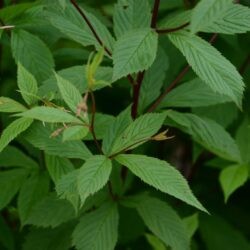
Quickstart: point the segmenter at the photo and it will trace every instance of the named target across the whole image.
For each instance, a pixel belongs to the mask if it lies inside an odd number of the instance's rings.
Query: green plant
[[[227,203],[230,196],[248,180],[250,156],[249,89],[244,83],[242,77],[249,83],[249,43],[250,15],[249,2],[236,3],[231,0],[171,1],[127,0],[111,1],[42,0],[29,2],[1,1],[0,18],[1,22],[0,37],[1,83],[0,112],[11,115],[1,114],[1,125],[3,129],[0,140],[0,249],[48,250],[87,249],[149,249],[162,250],[209,249],[250,249],[248,240],[250,229],[246,222],[250,216],[245,207],[249,207],[249,201],[245,202],[247,187],[243,197],[234,196],[234,203]],[[14,76],[16,71],[17,64],[17,81]]]

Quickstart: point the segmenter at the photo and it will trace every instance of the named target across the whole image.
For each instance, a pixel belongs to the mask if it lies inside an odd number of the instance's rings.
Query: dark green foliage
[[[197,250],[250,250],[250,205],[249,201],[250,139],[250,73],[249,49],[250,39],[250,2],[246,0],[85,0],[8,0],[0,2],[0,160],[0,249],[7,250],[129,250]]]

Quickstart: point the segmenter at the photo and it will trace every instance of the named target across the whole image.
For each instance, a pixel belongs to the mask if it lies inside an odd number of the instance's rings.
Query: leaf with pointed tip
[[[191,24],[191,32],[194,33],[201,31],[206,32],[229,34],[245,33],[250,30],[250,9],[246,6],[241,5],[233,3],[233,1],[229,0],[212,0],[206,1],[208,0],[201,0],[194,9],[192,13]]]
[[[224,199],[226,203],[228,199],[232,193],[240,187],[247,181],[249,173],[248,172],[248,167],[245,165],[235,165],[224,168],[222,171],[221,171],[219,179],[221,184],[224,195]]]
[[[164,122],[166,115],[165,113],[149,113],[151,114],[146,114],[141,116],[131,123],[113,142],[109,155],[113,155],[118,153],[123,150],[133,149],[134,148],[151,139],[151,136],[158,132]]]
[[[79,250],[91,249],[94,250],[114,250],[115,246],[118,239],[118,217],[119,217],[117,208],[116,204],[110,203],[105,203],[99,208],[91,212],[84,215],[83,216],[73,232],[73,245]]]
[[[22,96],[25,101],[28,105],[34,104],[37,100],[34,96],[36,96],[38,91],[38,87],[37,82],[34,76],[19,62],[18,63],[18,69],[17,78],[18,86],[20,90]]]
[[[33,120],[33,119],[22,117],[12,122],[8,127],[3,130],[0,140],[0,152],[14,139],[20,134],[27,129],[32,124]]]
[[[11,45],[13,56],[18,64],[19,61],[38,81],[47,79],[51,75],[53,71],[54,65],[54,61],[51,53],[45,43],[36,36],[26,31],[20,29],[16,29],[12,31],[11,40]]]
[[[41,106],[39,107],[35,107],[29,110],[19,114],[17,115],[24,117],[42,121],[44,122],[53,123],[82,123],[82,121],[65,111],[57,108]]]
[[[102,155],[95,155],[86,161],[83,166],[79,169],[79,174],[77,180],[77,184],[79,192],[81,199],[81,203],[83,204],[88,196],[93,194],[99,190],[107,183],[112,169],[112,165],[111,160]]]
[[[190,134],[193,138],[196,141],[210,151],[219,156],[228,160],[239,162],[241,161],[241,158],[239,150],[234,140],[231,136],[222,126],[218,124],[214,121],[207,118],[203,118],[193,114],[185,113],[181,113],[176,111],[168,110],[167,115],[166,124],[177,127],[186,133]]]
[[[59,89],[63,99],[70,109],[76,114],[78,105],[82,102],[82,98],[81,94],[77,88],[70,82],[61,77],[59,74],[55,74],[57,82],[57,85]]]
[[[27,110],[27,108],[18,102],[10,98],[6,97],[0,97],[0,112],[13,113],[15,113],[22,112]]]
[[[204,40],[195,35],[191,35],[187,32],[177,32],[168,36],[171,41],[182,53],[186,58],[188,62],[191,66],[195,72],[212,90],[216,92],[224,95],[230,97],[230,99],[236,103],[240,109],[242,105],[242,100],[244,89],[244,84],[241,76],[236,69],[226,58],[222,56],[220,52],[210,44]]]
[[[176,169],[166,162],[155,158],[142,155],[122,154],[115,157],[115,158],[120,164],[124,165],[130,169],[134,174],[148,184],[163,192],[173,196],[201,210],[206,212],[206,210],[196,198],[193,194],[187,182],[177,169]]]
[[[140,30],[135,30],[128,32],[119,38],[115,44],[114,48],[113,59],[114,65],[113,78],[113,82],[129,74],[136,73],[148,69],[153,63],[156,57],[158,38],[158,34],[150,29],[138,29]]]
[[[189,240],[184,223],[176,212],[166,203],[158,199],[149,197],[145,197],[145,199],[141,200],[136,207],[140,215],[147,226],[152,232],[162,240],[165,244],[173,249],[178,250],[189,250]]]

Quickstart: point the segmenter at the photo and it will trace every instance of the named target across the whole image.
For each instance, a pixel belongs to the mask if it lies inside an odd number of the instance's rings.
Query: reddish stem
[[[178,31],[186,27],[191,23],[188,22],[180,26],[175,28],[163,29],[156,29],[156,32],[160,34],[166,34]]]

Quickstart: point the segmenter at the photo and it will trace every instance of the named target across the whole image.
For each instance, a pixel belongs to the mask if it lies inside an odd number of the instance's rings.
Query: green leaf
[[[164,50],[160,47],[158,47],[157,55],[156,59],[153,64],[145,73],[143,81],[141,87],[140,91],[139,104],[138,110],[142,112],[145,108],[146,108],[160,95],[162,86],[164,82],[166,74],[166,72],[169,68],[169,64],[168,57]]]
[[[159,238],[154,235],[150,234],[146,233],[148,234],[145,234],[146,238],[148,242],[151,246],[153,249],[154,250],[166,250],[166,248],[164,244]]]
[[[228,160],[239,162],[241,161],[239,150],[235,142],[228,132],[220,125],[212,120],[205,118],[199,117],[193,114],[185,113],[180,113],[172,110],[167,112],[166,124],[177,127],[186,133],[190,134],[196,142],[200,144],[208,150],[221,157]]]
[[[61,224],[73,219],[74,219],[75,215],[73,207],[72,207],[68,201],[58,199],[55,194],[52,194],[44,198],[33,207],[25,224],[30,224],[35,225],[41,227],[52,227],[52,228],[56,227]]]
[[[82,141],[67,141],[62,143],[62,136],[58,136],[51,139],[51,135],[54,131],[54,129],[48,126],[44,126],[39,122],[34,122],[34,124],[30,127],[29,131],[24,134],[24,138],[35,147],[41,150],[44,150],[46,154],[52,155],[69,158],[73,158],[85,160],[93,155],[91,153]]]
[[[28,178],[24,183],[21,188],[20,193],[18,197],[18,211],[21,222],[21,225],[24,225],[28,219],[31,213],[33,207],[44,197],[45,197],[49,190],[49,181],[48,176],[49,175],[36,173]]]
[[[220,33],[229,34],[244,33],[250,30],[250,10],[248,7],[233,3],[233,1],[229,0],[223,0],[219,1],[213,0],[208,1],[206,0],[201,0],[194,9],[192,13],[191,26],[191,32],[194,33],[201,31],[205,32]]]
[[[61,77],[60,75],[56,74],[55,75],[57,80],[57,84],[63,99],[71,110],[76,114],[77,113],[78,105],[82,102],[82,98],[81,94],[77,88],[72,84],[68,81]]]
[[[22,169],[12,169],[14,170],[5,171],[0,173],[0,210],[1,210],[8,205],[8,204],[13,198],[19,190],[26,177],[28,174],[28,172],[26,170]]]
[[[114,66],[113,77],[113,81],[117,80],[129,74],[136,73],[148,69],[153,63],[156,57],[158,38],[157,33],[148,28],[149,29],[141,29],[128,32],[119,38],[115,44],[114,49],[113,58]]]
[[[85,126],[73,126],[65,129],[63,133],[63,141],[78,140],[82,140],[88,133],[89,132],[89,128]]]
[[[249,118],[245,118],[244,120],[239,127],[236,134],[236,141],[239,147],[241,155],[242,161],[245,163],[250,163],[250,123]]]
[[[31,74],[35,76],[38,81],[47,79],[53,72],[54,64],[53,58],[50,51],[44,42],[37,37],[23,30],[13,30],[11,37],[11,45],[13,56],[16,62],[20,62]]]
[[[189,187],[188,183],[180,173],[180,172],[165,161],[160,160],[156,158],[149,157],[141,155],[135,155],[131,154],[127,155],[126,154],[122,154],[115,157],[115,158],[120,164],[124,165],[130,169],[134,174],[140,178],[145,182],[150,185],[163,192],[173,196],[203,211],[207,211],[206,210],[195,197]]]
[[[109,203],[105,203],[104,205],[92,212],[86,214],[81,218],[80,222],[75,229],[73,233],[73,245],[79,250],[89,249],[96,250],[114,250],[118,237],[118,213],[116,205]]]
[[[20,118],[11,123],[8,127],[3,130],[0,140],[0,152],[13,140],[20,134],[24,131],[30,126],[33,121],[32,119],[24,117]]]
[[[109,154],[116,138],[126,129],[131,122],[132,124],[131,111],[131,107],[129,106],[128,108],[123,111],[117,116],[109,127],[109,129],[108,127],[104,136],[102,147],[103,152],[107,155]]]
[[[196,36],[192,36],[186,32],[177,32],[168,36],[171,41],[183,54],[197,75],[214,91],[229,97],[237,104],[237,106],[241,108],[244,85],[242,78],[233,65],[225,58],[212,46],[204,40]]]
[[[71,245],[71,235],[75,224],[73,223],[66,223],[54,229],[48,228],[45,229],[41,228],[37,229],[33,228],[26,236],[25,238],[26,238],[22,249],[25,250],[35,250],[33,249],[40,250],[66,250],[70,249]]]
[[[183,221],[184,225],[185,223],[186,230],[188,233],[188,237],[191,239],[197,230],[199,226],[199,221],[198,214],[196,213],[192,215],[184,218]]]
[[[38,89],[37,82],[35,78],[30,72],[25,69],[21,63],[18,63],[18,77],[17,75],[18,86],[20,90],[22,96],[25,101],[28,105],[32,105],[32,104],[36,103],[37,99],[35,97],[38,91]]]
[[[164,122],[166,115],[165,113],[158,114],[158,113],[152,114],[154,113],[149,113],[151,114],[146,114],[138,118],[128,126],[127,127],[124,131],[117,136],[112,145],[109,155],[113,155],[118,153],[124,150],[132,149],[151,139],[151,136],[158,132]]]
[[[248,241],[244,235],[233,225],[221,218],[215,215],[213,216],[200,216],[200,224],[199,228],[201,237],[204,243],[207,250],[220,250],[224,249],[231,250],[239,249],[244,250],[250,250],[250,245]]]
[[[56,186],[56,191],[60,198],[68,200],[73,206],[76,212],[77,210],[78,212],[80,202],[80,198],[78,188],[78,181],[79,169],[77,169],[75,170],[70,172],[64,175],[57,181]]]
[[[20,114],[18,115],[28,118],[30,118],[38,120],[45,122],[54,123],[82,123],[82,121],[77,118],[76,117],[61,109],[57,108],[41,106],[39,107],[35,107],[31,109]]]
[[[141,200],[136,207],[140,215],[147,226],[153,233],[163,241],[166,245],[171,247],[171,249],[181,250],[185,250],[189,249],[189,240],[187,232],[183,222],[179,216],[168,204],[157,199],[149,197],[145,197],[145,198]]]
[[[50,5],[51,6],[46,13],[46,15],[51,24],[58,29],[67,37],[83,45],[83,46],[94,45],[98,51],[101,47],[95,36],[81,16],[71,3],[67,4],[65,9],[57,4],[56,1]],[[93,15],[82,9],[83,12],[102,41],[109,50],[112,51],[114,40],[107,28]]]
[[[227,202],[231,194],[240,187],[247,181],[248,177],[248,167],[245,165],[235,165],[224,168],[222,171],[221,171],[219,179],[224,194],[225,202]]]
[[[114,22],[114,31],[116,35],[118,38],[123,35],[127,33],[128,31],[150,27],[151,17],[151,11],[150,6],[147,1],[139,1],[129,0],[123,1],[125,0],[119,0],[115,6],[114,14],[113,18]]]
[[[39,168],[39,167],[36,161],[29,157],[25,154],[19,149],[10,145],[6,147],[5,148],[0,154],[0,165],[2,168],[5,167],[19,167],[23,168],[32,169],[34,170]]]
[[[81,199],[81,203],[83,204],[88,196],[93,194],[99,190],[107,183],[112,169],[112,165],[111,160],[102,155],[95,155],[86,161],[82,167],[79,170],[77,181],[78,188]]]
[[[66,158],[45,154],[45,158],[46,166],[50,176],[54,183],[58,183],[59,179],[64,175],[74,170],[74,165]]]
[[[220,103],[230,102],[230,98],[222,94],[219,94],[215,92],[209,87],[201,80],[198,78],[196,78],[183,84],[173,89],[161,103],[159,106],[160,108],[173,107],[200,107],[212,105]]]
[[[26,111],[27,109],[26,107],[19,103],[14,100],[11,99],[7,97],[0,97],[0,112],[12,113],[16,113]]]

